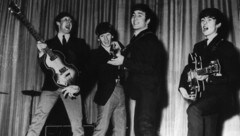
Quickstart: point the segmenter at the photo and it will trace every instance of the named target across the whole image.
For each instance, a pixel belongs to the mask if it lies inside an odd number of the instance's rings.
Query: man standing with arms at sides
[[[233,44],[229,42],[224,39],[225,31],[225,24],[224,15],[218,9],[212,8],[207,8],[200,12],[199,18],[201,25],[202,32],[206,39],[194,45],[193,53],[201,57],[202,66],[203,67],[197,70],[200,70],[208,67],[215,62],[216,62],[215,72],[206,72],[202,74],[197,73],[196,68],[189,63],[184,69],[180,81],[179,90],[182,96],[186,99],[192,101],[189,106],[187,110],[188,118],[188,136],[218,136],[217,128],[220,119],[210,115],[217,115],[219,118],[220,113],[226,112],[225,107],[232,107],[232,92],[236,89],[238,81],[239,71],[239,67],[238,54]],[[191,93],[191,89],[189,89],[189,83],[194,80],[199,82],[200,91],[194,92]],[[208,117],[207,119],[204,117]]]
[[[112,121],[113,128],[112,133],[113,136],[126,136],[126,118],[125,97],[123,87],[121,81],[121,76],[120,67],[111,65],[107,63],[111,58],[115,56],[113,51],[115,44],[122,44],[117,41],[117,32],[111,24],[107,22],[102,22],[97,25],[95,32],[97,36],[99,44],[99,47],[91,52],[90,59],[88,67],[89,72],[88,73],[88,77],[92,77],[92,84],[97,83],[97,90],[93,101],[97,104],[97,108],[98,112],[96,126],[94,130],[93,136],[106,136],[107,131],[109,127],[110,121]],[[121,48],[116,48],[119,49]]]
[[[56,36],[49,40],[44,43],[40,42],[37,43],[37,47],[39,51],[39,55],[40,65],[45,75],[45,78],[39,103],[34,116],[31,124],[28,131],[27,136],[39,136],[41,131],[52,108],[60,96],[66,109],[71,125],[73,136],[84,136],[84,130],[82,124],[82,104],[80,92],[81,74],[84,70],[85,61],[87,60],[89,50],[84,40],[72,36],[71,33],[74,26],[74,18],[70,14],[66,12],[62,12],[55,18],[54,23],[55,27],[58,32]]]
[[[117,54],[117,58],[110,61],[107,63],[114,65],[123,65],[126,70],[128,74],[125,85],[126,92],[127,92],[130,98],[130,119],[131,117],[130,134],[132,136],[157,136],[157,108],[161,85],[163,84],[161,78],[162,78],[161,73],[162,68],[164,68],[164,59],[165,52],[164,48],[154,33],[154,14],[148,6],[144,4],[137,4],[132,7],[131,15],[132,13],[131,22],[134,33],[133,37],[130,42],[130,43],[123,52],[124,56],[119,53]]]

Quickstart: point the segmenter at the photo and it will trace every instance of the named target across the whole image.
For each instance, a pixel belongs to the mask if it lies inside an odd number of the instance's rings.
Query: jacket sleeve
[[[237,51],[231,43],[226,42],[224,43],[225,45],[223,49],[222,47],[219,54],[220,58],[220,64],[222,72],[222,75],[220,76],[209,76],[209,78],[208,82],[211,84],[226,84],[232,86],[233,86],[237,85],[239,81],[240,73],[239,71],[240,67],[239,55]]]

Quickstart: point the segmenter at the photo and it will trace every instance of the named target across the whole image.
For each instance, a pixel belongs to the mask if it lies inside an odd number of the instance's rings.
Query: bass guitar
[[[52,77],[56,85],[62,88],[70,85],[76,81],[76,77],[78,76],[79,72],[75,66],[71,64],[66,63],[64,55],[60,52],[59,51],[55,51],[47,47],[44,49],[45,57],[46,55],[44,63],[47,68],[52,70],[53,74],[52,73],[53,76]],[[40,35],[34,28],[33,26],[28,20],[21,12],[19,7],[12,1],[9,5],[9,9],[14,16],[21,21],[26,28],[27,28],[34,38],[38,41],[44,42],[43,38]]]
[[[201,81],[202,80],[197,80],[194,74],[201,75],[208,75],[221,76],[221,66],[218,59],[210,61],[209,65],[207,67],[203,67],[202,62],[202,58],[195,53],[190,53],[188,58],[188,62],[190,67],[190,71],[188,73],[188,88],[186,88],[189,94],[195,94],[197,99],[202,97],[202,94],[205,90],[205,85],[206,81],[205,80]]]

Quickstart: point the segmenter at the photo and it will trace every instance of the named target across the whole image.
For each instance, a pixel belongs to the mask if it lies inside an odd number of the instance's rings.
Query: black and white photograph
[[[0,0],[0,127],[0,136],[6,136],[240,136],[240,0]]]

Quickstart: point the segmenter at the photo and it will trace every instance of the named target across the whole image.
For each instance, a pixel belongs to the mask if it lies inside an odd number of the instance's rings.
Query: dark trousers
[[[212,96],[201,99],[194,102],[190,104],[187,110],[188,118],[188,135],[186,136],[216,136],[217,134],[217,132],[219,117],[222,114],[223,110],[226,106],[229,101],[229,99],[227,95],[219,95],[217,96]]]
[[[136,100],[135,117],[134,121],[135,123],[135,135],[138,136],[157,136],[156,120],[157,120],[156,116],[157,106],[157,101],[158,95],[155,95],[157,94],[150,92],[149,92],[142,94],[140,98]]]

